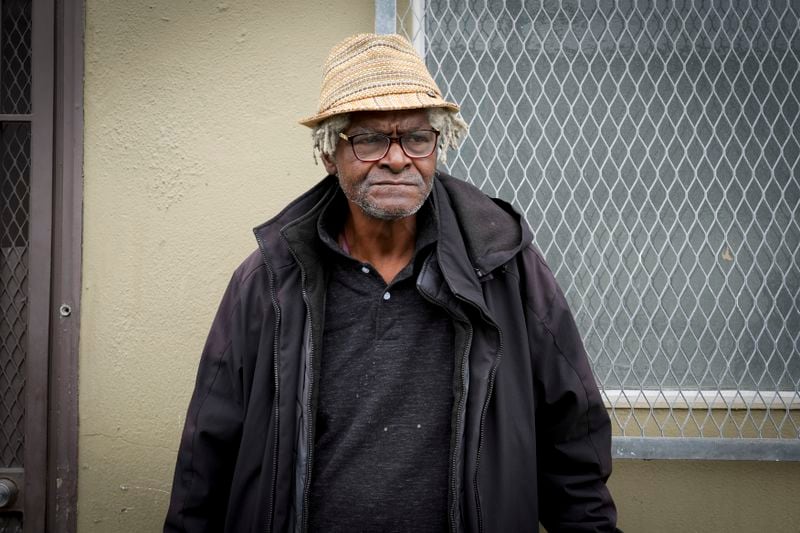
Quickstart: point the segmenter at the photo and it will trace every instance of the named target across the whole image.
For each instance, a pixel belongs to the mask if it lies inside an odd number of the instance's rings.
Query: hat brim
[[[342,103],[308,118],[301,119],[299,123],[308,127],[314,127],[323,120],[336,115],[355,112],[388,111],[435,108],[445,108],[456,112],[460,109],[457,104],[450,102],[431,92],[414,92],[408,93],[377,96],[354,100]]]

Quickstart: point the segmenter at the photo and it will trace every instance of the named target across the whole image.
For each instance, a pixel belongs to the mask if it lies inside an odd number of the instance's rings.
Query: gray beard
[[[433,184],[433,178],[427,188],[427,189],[418,203],[406,209],[387,209],[373,203],[368,199],[367,194],[366,187],[363,187],[363,181],[357,188],[350,188],[343,186],[341,180],[339,180],[340,187],[343,191],[348,200],[359,206],[364,213],[371,217],[376,219],[389,221],[402,219],[416,214],[424,204],[431,192]],[[424,183],[424,181],[420,175],[419,179]]]
[[[403,210],[399,209],[394,210],[390,209],[384,209],[369,202],[365,199],[353,200],[362,210],[366,214],[372,218],[389,221],[396,220],[411,216],[417,213],[424,203],[427,198],[427,194],[418,204],[408,209]]]

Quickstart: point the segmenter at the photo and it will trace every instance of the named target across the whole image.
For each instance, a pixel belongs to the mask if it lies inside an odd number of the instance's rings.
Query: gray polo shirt
[[[430,199],[418,213],[418,234],[413,259],[388,286],[372,266],[349,257],[336,243],[348,207],[341,193],[320,216],[319,235],[324,244],[328,279],[315,432],[314,462],[310,498],[310,527],[311,531],[445,531],[447,527],[448,472],[454,365],[452,320],[444,309],[426,300],[417,289],[415,281],[425,257],[436,250],[435,210]]]

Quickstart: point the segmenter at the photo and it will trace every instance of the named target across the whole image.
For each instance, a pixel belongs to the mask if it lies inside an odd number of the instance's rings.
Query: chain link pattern
[[[489,193],[509,200],[525,215],[575,314],[618,436],[799,438],[800,432],[800,226],[798,222],[800,153],[800,4],[786,1],[575,1],[549,2],[433,0],[398,4],[398,31],[412,39],[446,96],[460,104],[471,131],[449,168]]]
[[[0,352],[0,468],[23,466],[24,404],[24,369],[27,339],[28,229],[30,197],[30,149],[31,135],[29,123],[0,123],[0,221]]]
[[[32,53],[31,40],[31,0],[4,0],[1,5],[2,9],[0,13],[0,114],[26,114],[31,112],[31,57]]]

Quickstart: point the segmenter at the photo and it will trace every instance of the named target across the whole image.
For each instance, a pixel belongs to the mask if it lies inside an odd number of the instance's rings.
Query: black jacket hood
[[[450,243],[457,249],[459,259],[464,253],[477,277],[483,277],[511,259],[532,241],[532,232],[522,216],[508,203],[502,200],[488,197],[472,184],[437,171],[432,192],[433,201],[437,206],[447,202],[451,209],[437,209],[440,235],[446,236],[439,242]],[[328,175],[307,192],[296,199],[274,217],[258,227],[254,228],[254,232],[262,247],[276,244],[279,234],[290,226],[315,218],[339,188],[337,177]],[[294,260],[290,254],[280,257],[270,257],[278,269]]]
[[[447,201],[451,206],[454,221],[441,220],[440,224],[455,223],[454,229],[460,229],[468,258],[479,276],[489,273],[508,261],[532,241],[532,233],[528,225],[519,213],[508,203],[500,199],[488,197],[473,185],[443,173],[437,173],[434,190],[435,202]],[[445,228],[454,231],[452,227]]]

